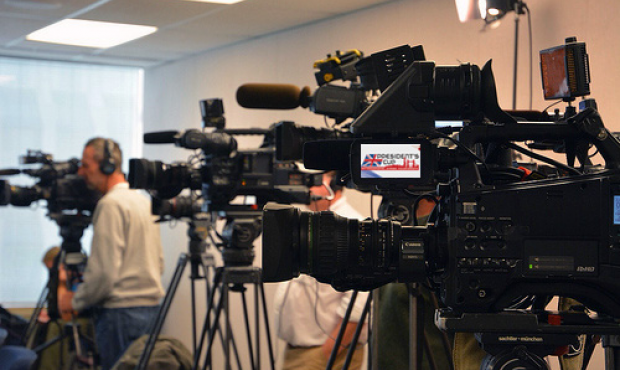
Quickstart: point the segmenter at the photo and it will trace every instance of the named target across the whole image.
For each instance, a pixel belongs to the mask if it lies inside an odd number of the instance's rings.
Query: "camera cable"
[[[434,133],[439,137],[443,138],[450,141],[456,145],[459,148],[478,161],[488,170],[489,170],[488,166],[484,160],[470,149],[458,140],[451,136],[438,131]]]
[[[530,157],[541,161],[563,170],[571,174],[576,175],[582,175],[582,173],[578,170],[565,164],[561,163],[550,158],[536,153],[510,142],[503,143],[506,147],[514,150]]]

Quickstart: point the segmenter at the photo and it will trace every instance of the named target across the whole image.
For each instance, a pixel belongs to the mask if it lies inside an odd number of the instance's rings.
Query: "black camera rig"
[[[21,157],[21,164],[27,165],[38,164],[39,168],[13,169],[0,170],[0,175],[10,175],[25,174],[39,180],[33,186],[27,187],[10,185],[7,180],[0,180],[0,205],[11,205],[19,207],[26,207],[43,199],[46,203],[48,212],[47,216],[58,224],[63,241],[62,247],[66,255],[71,258],[81,254],[81,248],[80,239],[85,228],[90,224],[95,207],[100,197],[98,193],[88,188],[84,180],[77,173],[79,166],[79,161],[75,158],[63,162],[53,161],[53,156],[39,151],[29,150],[26,155]],[[73,265],[79,265],[80,261],[76,261]]]
[[[61,162],[54,162],[52,155],[37,151],[29,150],[26,155],[21,157],[21,165],[41,164],[38,168],[15,169],[0,170],[0,175],[10,175],[25,174],[38,180],[36,184],[30,187],[12,186],[5,180],[0,180],[0,205],[11,205],[21,207],[26,207],[40,200],[45,200],[50,215],[66,213],[73,210],[77,212],[92,213],[100,196],[88,189],[83,179],[76,174],[79,167],[79,161],[75,158]]]
[[[29,150],[25,156],[21,157],[21,164],[28,165],[41,165],[36,168],[14,169],[0,170],[0,176],[24,174],[37,179],[37,183],[29,187],[11,185],[5,180],[0,180],[0,205],[10,205],[18,207],[27,207],[41,200],[46,201],[47,211],[47,216],[59,226],[59,233],[62,239],[61,248],[61,259],[56,259],[55,268],[57,273],[58,263],[63,263],[66,267],[70,278],[66,283],[71,284],[80,279],[86,264],[86,257],[82,252],[81,238],[86,228],[90,225],[96,205],[101,195],[97,192],[88,188],[84,180],[78,175],[79,161],[75,158],[61,162],[53,161],[52,155],[37,151]],[[36,315],[42,307],[43,302],[47,301],[52,317],[57,303],[56,288],[45,289],[39,302],[31,319],[24,338],[28,338],[32,335],[36,321]],[[49,285],[54,288],[58,278],[53,277]]]
[[[253,258],[252,243],[261,233],[262,207],[269,201],[306,204],[310,202],[309,187],[322,184],[322,175],[303,172],[291,161],[279,161],[276,157],[276,127],[293,123],[273,125],[271,129],[226,129],[222,102],[219,98],[201,101],[204,125],[215,129],[209,132],[193,129],[182,132],[170,131],[144,134],[144,142],[152,144],[171,143],[186,149],[199,150],[198,154],[183,163],[165,164],[159,161],[151,161],[144,159],[131,159],[128,180],[131,187],[150,190],[153,200],[153,214],[160,216],[161,220],[178,219],[187,219],[191,221],[202,218],[225,217],[227,222],[223,232],[219,235],[222,242],[215,245],[221,246],[225,264],[246,266],[251,265]],[[236,137],[240,135],[263,136],[263,143],[256,149],[238,150]],[[250,198],[247,202],[238,203],[234,200],[240,196]],[[191,190],[189,196],[178,195],[185,189]]]
[[[422,197],[432,198],[437,204],[428,226],[408,226],[396,221],[394,215],[384,214],[384,219],[359,221],[346,219],[329,212],[302,212],[292,207],[269,204],[265,207],[263,233],[263,264],[265,281],[283,281],[305,272],[339,289],[372,289],[393,281],[430,283],[453,315],[495,313],[509,309],[529,307],[535,297],[561,296],[575,298],[604,317],[619,319],[620,305],[620,190],[620,143],[605,127],[592,99],[581,100],[578,114],[570,106],[566,115],[553,121],[522,120],[501,110],[497,103],[495,84],[489,62],[481,69],[474,65],[438,66],[431,62],[415,61],[350,125],[354,138],[306,143],[304,161],[307,168],[349,170],[355,185],[368,186],[389,198],[409,198],[409,219],[415,218],[415,207]],[[565,165],[536,154],[513,142],[535,142],[545,141],[562,142],[567,158]],[[516,151],[558,167],[551,176],[516,167],[511,154]],[[440,119],[461,119],[464,125],[451,135],[434,125]],[[605,167],[591,166],[588,154],[589,147],[595,147],[604,159]],[[330,159],[345,151],[347,157],[329,161],[307,157],[306,153],[323,153]],[[571,74],[590,73],[582,70],[571,70]]]

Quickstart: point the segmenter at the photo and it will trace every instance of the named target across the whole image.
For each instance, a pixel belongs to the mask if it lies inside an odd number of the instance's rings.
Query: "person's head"
[[[46,267],[47,269],[51,269],[53,267],[55,259],[58,255],[60,252],[60,247],[56,246],[49,248],[46,252],[43,257],[42,262]]]
[[[329,210],[332,204],[342,196],[342,191],[343,187],[339,183],[339,175],[337,171],[330,171],[323,174],[323,184],[319,186],[310,187],[310,192],[313,200],[309,208],[314,211],[320,211]]]
[[[124,181],[124,176],[121,170],[122,154],[119,145],[111,139],[106,139],[98,137],[88,141],[84,147],[81,164],[78,174],[84,178],[88,186],[104,194],[114,185],[119,182]]]

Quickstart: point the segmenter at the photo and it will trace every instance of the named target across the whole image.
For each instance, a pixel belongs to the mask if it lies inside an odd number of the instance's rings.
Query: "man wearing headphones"
[[[59,305],[62,312],[80,311],[91,307],[95,308],[95,334],[101,360],[102,370],[109,370],[121,356],[131,342],[147,332],[149,326],[157,315],[160,300],[165,294],[160,280],[163,272],[163,255],[159,230],[152,215],[149,199],[136,190],[131,190],[121,170],[122,157],[119,145],[110,139],[93,138],[85,146],[78,174],[83,177],[88,186],[102,193],[93,215],[93,237],[90,257],[81,283],[75,292],[61,297]]]
[[[320,283],[308,275],[302,275],[279,286],[275,296],[276,318],[278,336],[287,342],[282,370],[321,370],[325,369],[346,311],[351,299],[352,292],[338,292],[329,285]],[[348,204],[343,194],[342,186],[338,182],[338,175],[334,170],[323,175],[323,185],[310,188],[313,200],[309,210],[316,211],[330,210],[344,217],[362,219],[361,215]],[[367,333],[365,327],[357,344],[351,343],[368,296],[367,292],[359,292],[353,308],[350,320],[346,327],[333,369],[341,369],[345,360],[348,348],[354,345],[356,349],[349,369],[353,370],[360,369],[363,361],[364,349],[362,343],[366,341]]]

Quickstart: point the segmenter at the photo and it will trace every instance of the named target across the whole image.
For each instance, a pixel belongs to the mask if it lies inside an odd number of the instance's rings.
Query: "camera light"
[[[491,8],[487,10],[487,14],[493,16],[498,16],[500,14],[500,10],[496,8]]]

